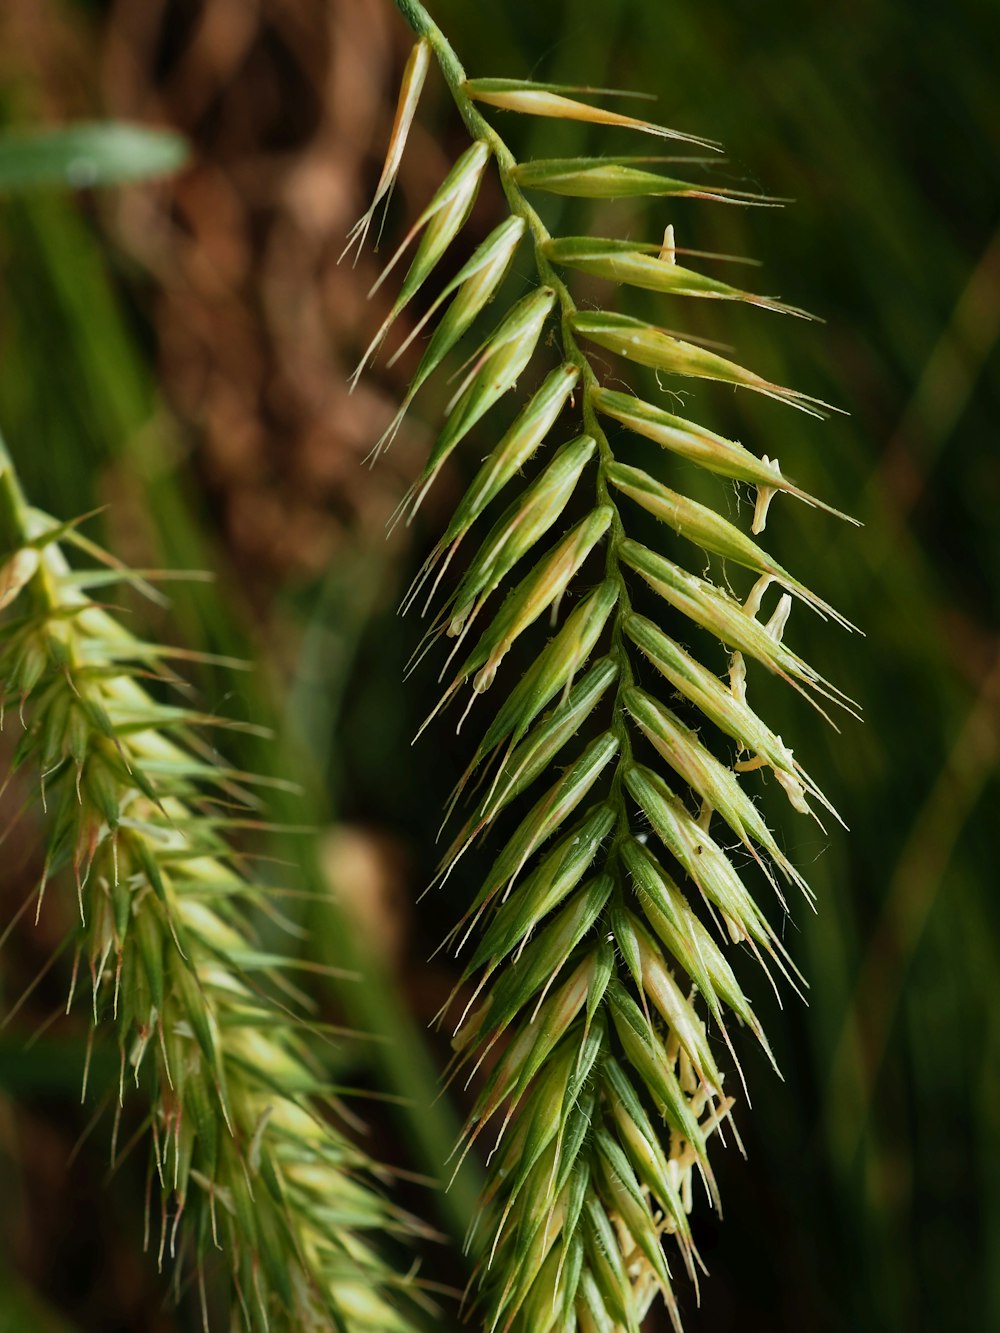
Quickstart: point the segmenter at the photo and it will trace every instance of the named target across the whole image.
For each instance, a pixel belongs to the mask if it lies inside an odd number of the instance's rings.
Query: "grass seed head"
[[[461,692],[501,694],[449,804],[448,816],[472,790],[438,870],[442,881],[477,843],[493,840],[481,884],[449,939],[466,960],[459,990],[472,992],[455,1025],[455,1068],[470,1081],[494,1058],[462,1137],[462,1154],[493,1124],[484,1207],[467,1240],[483,1256],[476,1277],[486,1328],[511,1333],[637,1333],[657,1292],[680,1329],[670,1255],[678,1252],[691,1281],[699,1267],[688,1222],[697,1174],[717,1204],[708,1140],[731,1115],[717,1033],[738,1069],[725,1022],[735,1016],[770,1051],[727,953],[735,942],[794,981],[794,967],[760,906],[743,861],[778,890],[779,877],[806,888],[756,806],[749,784],[756,768],[771,770],[796,812],[828,803],[780,737],[754,710],[751,672],[759,664],[815,702],[851,703],[783,641],[792,596],[843,627],[847,623],[759,544],[770,501],[781,492],[825,510],[769,460],[620,386],[602,385],[587,348],[613,352],[632,368],[752,390],[810,415],[824,415],[826,404],[770,381],[694,339],[615,310],[579,307],[571,286],[576,273],[659,294],[683,309],[693,300],[735,302],[801,318],[803,311],[703,273],[698,260],[726,258],[678,247],[672,225],[659,241],[552,236],[525,192],[594,199],[688,197],[711,203],[771,205],[778,201],[740,190],[702,186],[652,169],[674,159],[633,156],[518,161],[484,112],[504,111],[716,146],[604,106],[611,93],[510,79],[470,79],[419,0],[401,0],[402,10],[431,47],[475,142],[485,144],[511,211],[430,309],[452,297],[403,404],[459,344],[466,317],[507,264],[503,245],[531,247],[540,285],[514,302],[471,356],[419,478],[399,509],[412,515],[445,463],[531,370],[534,376],[513,424],[500,429],[405,600],[438,606],[416,659],[445,644],[444,696],[424,727]],[[752,529],[686,492],[672,462],[678,458],[710,474],[756,487]],[[754,572],[758,581],[745,604],[703,574],[704,551]],[[689,649],[691,625],[720,641],[731,653],[727,678]],[[615,457],[622,434],[660,446],[640,467]],[[646,546],[633,535],[637,507],[661,521]],[[514,676],[507,665],[515,645],[524,664]],[[732,858],[724,843],[731,832],[742,850]],[[553,344],[561,364],[541,367]]]

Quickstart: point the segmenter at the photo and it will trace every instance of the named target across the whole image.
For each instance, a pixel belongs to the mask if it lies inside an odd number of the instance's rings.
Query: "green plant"
[[[152,1138],[143,1243],[172,1265],[177,1292],[192,1254],[207,1328],[206,1276],[214,1253],[230,1271],[238,1321],[248,1327],[408,1330],[418,1289],[384,1262],[369,1236],[423,1231],[417,1221],[385,1200],[374,1180],[391,1178],[356,1148],[330,1117],[353,1121],[324,1070],[326,1028],[301,1016],[312,1003],[290,980],[294,970],[331,972],[258,941],[257,921],[290,927],[234,840],[242,829],[264,827],[255,788],[296,789],[228,767],[200,733],[240,725],[158,697],[187,687],[169,666],[172,659],[209,661],[206,656],[141,641],[89,596],[88,590],[123,584],[160,601],[148,577],[125,568],[84,537],[76,523],[60,524],[26,504],[5,446],[0,444],[0,712],[15,704],[23,729],[3,789],[31,774],[50,824],[44,870],[37,891],[36,922],[50,881],[74,883],[79,915],[66,1011],[86,988],[93,1017],[82,1080],[86,1100],[95,1037],[108,1022],[117,1040],[119,1077],[100,1104],[115,1104],[111,1157],[114,1168],[128,1078],[148,1105],[138,1133]],[[185,162],[188,146],[175,134],[122,123],[100,123],[45,132],[0,134],[0,193],[20,193],[37,187],[102,186],[170,171]],[[72,570],[65,548],[89,558],[91,568]],[[159,1195],[159,1236],[154,1232],[154,1181]],[[241,663],[217,657],[213,664],[229,671]]]
[[[584,349],[588,345],[661,373],[747,388],[816,416],[826,405],[751,372],[710,348],[632,316],[580,306],[562,275],[568,270],[674,297],[744,302],[801,317],[802,312],[687,268],[687,256],[668,227],[662,244],[551,235],[529,192],[593,199],[694,197],[724,202],[771,202],[747,193],[666,177],[648,156],[517,161],[480,107],[613,126],[710,149],[713,145],[578,99],[582,90],[513,80],[467,78],[454,52],[419,0],[397,0],[417,35],[376,200],[350,239],[362,243],[377,205],[390,191],[430,58],[435,57],[473,141],[419,217],[384,273],[421,237],[398,296],[357,373],[449,248],[467,219],[488,163],[493,162],[511,212],[438,295],[417,330],[451,298],[423,352],[399,413],[375,452],[389,444],[413,398],[495,297],[519,247],[530,248],[539,283],[511,305],[473,353],[427,462],[399,510],[411,519],[458,444],[555,343],[560,356],[477,472],[406,600],[431,605],[451,563],[467,562],[436,613],[419,655],[450,637],[446,689],[434,715],[471,685],[463,719],[546,612],[557,625],[564,599],[579,599],[548,642],[534,641],[474,751],[451,808],[475,776],[480,790],[441,862],[441,876],[536,783],[543,789],[503,841],[480,891],[450,938],[460,951],[473,940],[463,982],[454,1071],[474,1071],[499,1051],[464,1132],[463,1155],[494,1118],[502,1118],[486,1194],[478,1287],[490,1329],[637,1329],[657,1291],[681,1326],[663,1235],[672,1235],[692,1281],[700,1265],[689,1221],[695,1174],[717,1202],[707,1139],[731,1123],[732,1106],[709,1032],[715,1028],[738,1063],[723,1021],[727,1011],[769,1051],[762,1028],[720,944],[740,945],[795,983],[795,966],[736,865],[753,864],[784,904],[779,879],[807,891],[740,778],[769,772],[800,814],[827,803],[789,748],[747,702],[746,662],[752,660],[815,702],[851,703],[782,641],[793,598],[845,626],[847,622],[714,507],[667,485],[656,474],[685,464],[756,490],[751,532],[761,533],[774,495],[789,495],[825,509],[784,476],[776,462],[644,400],[603,385]],[[687,567],[691,546],[756,578],[745,597]],[[677,541],[669,557],[649,544],[649,514]],[[730,651],[727,681],[708,665],[717,640]],[[780,594],[766,621],[758,618],[773,584]],[[471,555],[473,526],[487,529]]]
[[[229,1270],[245,1327],[406,1330],[414,1325],[393,1294],[413,1284],[392,1272],[372,1245],[371,1233],[412,1233],[418,1225],[373,1189],[373,1164],[333,1125],[329,1113],[346,1114],[324,1072],[317,1041],[324,1028],[296,1016],[302,998],[288,977],[301,964],[258,943],[251,922],[261,914],[280,915],[229,840],[234,831],[261,824],[252,775],[229,769],[198,733],[225,721],[187,706],[159,702],[141,681],[168,688],[184,685],[169,668],[171,658],[193,656],[139,640],[88,596],[88,589],[123,582],[150,592],[149,581],[109,560],[71,524],[61,524],[26,506],[7,454],[0,454],[0,606],[8,608],[0,641],[0,675],[6,707],[16,709],[24,726],[10,773],[32,773],[51,824],[35,916],[52,879],[74,883],[79,911],[69,1001],[86,989],[95,1025],[110,1023],[120,1056],[111,1154],[114,1161],[127,1081],[134,1081],[149,1107],[143,1124],[152,1142],[145,1238],[180,1280],[192,1245],[206,1320],[204,1271],[215,1250]],[[73,546],[100,563],[74,572],[62,552]],[[151,1218],[153,1189],[159,1197],[158,1239]]]

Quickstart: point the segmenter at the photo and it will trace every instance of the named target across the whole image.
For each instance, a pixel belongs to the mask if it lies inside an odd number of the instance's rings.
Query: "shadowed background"
[[[795,199],[786,211],[717,209],[688,200],[615,215],[618,231],[655,240],[671,220],[680,244],[755,256],[764,266],[746,282],[823,315],[826,326],[802,326],[743,310],[701,325],[733,343],[752,368],[850,411],[822,425],[727,392],[697,395],[709,423],[780,459],[795,480],[866,523],[860,532],[789,505],[767,531],[779,559],[864,629],[863,640],[798,617],[794,646],[861,703],[867,721],[833,734],[776,692],[765,710],[852,826],[824,836],[783,821],[789,850],[818,892],[818,914],[798,904],[784,935],[811,984],[809,1008],[756,995],[785,1079],[746,1056],[753,1107],[738,1116],[749,1158],[716,1153],[726,1221],[699,1212],[696,1235],[710,1270],[699,1311],[682,1296],[691,1333],[1000,1328],[1000,936],[992,830],[1000,727],[998,379],[995,354],[1000,322],[1000,100],[994,71],[1000,16],[989,0],[956,3],[600,0],[530,5],[521,0],[438,0],[431,8],[472,73],[629,87],[656,93],[655,119],[723,141],[731,153],[711,177]],[[173,180],[90,198],[42,192],[0,210],[0,422],[31,498],[63,518],[106,504],[93,528],[128,561],[220,570],[216,583],[179,591],[158,633],[253,658],[259,670],[247,680],[208,674],[199,682],[211,706],[278,723],[282,740],[245,758],[302,779],[310,818],[328,826],[318,873],[337,889],[339,914],[314,923],[319,946],[333,964],[370,954],[365,993],[326,996],[359,1025],[396,1038],[373,1056],[341,1052],[346,1082],[411,1096],[416,1109],[376,1108],[375,1136],[383,1158],[429,1173],[453,1133],[446,1102],[428,1105],[447,1042],[416,1043],[455,979],[447,957],[427,959],[476,887],[474,864],[416,905],[435,867],[434,829],[465,752],[447,728],[411,751],[409,739],[435,699],[432,670],[399,687],[419,630],[394,609],[459,490],[460,471],[443,481],[409,536],[384,525],[423,457],[444,386],[433,392],[373,471],[361,463],[392,414],[414,362],[380,363],[349,398],[345,379],[384,314],[385,300],[364,300],[384,254],[337,266],[344,237],[376,182],[409,37],[389,0],[6,0],[0,15],[0,114],[8,125],[43,125],[112,116],[175,127],[192,141],[192,164]],[[106,1133],[101,1129],[64,1165],[90,1113],[77,1107],[83,1030],[56,1026],[24,1048],[59,996],[44,989],[0,1036],[0,1179],[6,1199],[0,1328],[195,1329],[194,1304],[169,1305],[135,1238],[143,1170],[125,1167],[105,1189]],[[466,140],[439,81],[430,78],[386,226],[387,243],[425,202]],[[521,157],[623,145],[571,124],[500,121]],[[5,1010],[46,960],[64,925],[56,915],[0,953]],[[5,843],[0,897],[9,918],[37,872],[29,829]],[[414,1190],[406,1200],[460,1234],[475,1184],[470,1175],[442,1202]],[[470,245],[502,215],[498,189],[485,184],[469,226]],[[424,1262],[437,1280],[465,1281],[454,1248],[439,1247]]]

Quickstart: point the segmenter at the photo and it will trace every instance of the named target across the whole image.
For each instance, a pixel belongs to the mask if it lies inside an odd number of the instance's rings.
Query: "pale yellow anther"
[[[694,1094],[698,1088],[699,1083],[690,1059],[686,1051],[682,1049],[679,1057],[678,1066],[679,1082],[682,1090],[690,1094]]]
[[[745,660],[741,652],[737,651],[731,655],[729,669],[729,678],[730,690],[735,700],[740,704],[746,704],[746,669]]]
[[[681,1195],[682,1201],[682,1205],[686,1213],[691,1213],[693,1205],[692,1170],[689,1166],[683,1178]]]
[[[760,609],[764,593],[773,581],[773,577],[769,574],[764,574],[754,584],[744,604],[744,609],[749,615],[756,617]]]
[[[730,916],[723,911],[721,914],[732,943],[737,944],[742,942],[748,938],[745,932],[739,924]]]
[[[668,1178],[671,1185],[675,1190],[679,1190],[681,1185],[682,1177],[682,1170],[677,1157],[671,1156],[667,1162]]]
[[[752,526],[752,532],[757,535],[765,529],[768,510],[772,499],[776,492],[776,488],[768,486],[759,485],[756,489],[756,500]],[[777,478],[781,476],[780,466],[777,459],[771,460],[765,454],[762,458],[762,463],[772,471]]]
[[[792,603],[791,596],[787,593],[782,595],[773,614],[765,627],[768,634],[777,642],[781,642],[785,626],[790,614]]]
[[[672,224],[668,224],[665,229],[664,233],[663,242],[658,257],[660,261],[670,265],[676,265],[676,254],[674,228]]]
[[[734,772],[739,773],[753,772],[768,766],[766,760],[759,755],[755,755],[752,759],[737,761],[734,766]]]

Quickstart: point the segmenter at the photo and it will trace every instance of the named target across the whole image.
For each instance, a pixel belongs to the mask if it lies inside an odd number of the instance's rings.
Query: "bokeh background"
[[[585,215],[582,223],[656,237],[673,220],[680,243],[757,257],[759,287],[822,314],[826,325],[802,327],[747,311],[707,323],[757,370],[843,406],[851,415],[819,424],[733,394],[704,395],[705,420],[781,458],[787,472],[866,524],[856,531],[790,505],[774,528],[777,555],[866,631],[852,639],[800,617],[795,646],[861,703],[866,721],[831,732],[777,693],[767,707],[852,828],[788,835],[820,901],[816,916],[801,907],[785,934],[811,984],[808,1007],[760,998],[785,1081],[748,1054],[753,1108],[739,1117],[749,1156],[719,1155],[725,1223],[700,1212],[698,1237],[710,1270],[699,1311],[684,1298],[691,1333],[902,1333],[1000,1328],[1000,927],[996,842],[1000,724],[1000,466],[998,462],[1000,290],[1000,12],[994,0],[841,0],[547,0],[436,0],[431,7],[472,72],[647,89],[666,123],[724,141],[731,155],[711,176],[795,199],[785,211],[717,209],[695,202]],[[392,414],[413,363],[379,364],[349,398],[345,379],[385,310],[365,299],[380,257],[338,266],[344,237],[376,181],[409,37],[390,0],[5,0],[0,10],[0,119],[13,127],[112,117],[178,128],[192,143],[191,165],[170,181],[78,197],[48,191],[0,204],[0,423],[33,501],[64,518],[104,505],[91,530],[134,564],[217,570],[216,582],[181,587],[149,631],[253,660],[249,676],[204,673],[198,683],[211,706],[275,724],[279,739],[238,758],[301,780],[305,796],[277,814],[324,828],[318,851],[287,851],[334,904],[310,923],[313,950],[332,963],[362,966],[369,980],[321,999],[389,1040],[336,1053],[346,1082],[399,1099],[371,1103],[379,1154],[415,1172],[437,1175],[461,1108],[432,1098],[447,1047],[425,1029],[455,977],[446,956],[429,957],[474,886],[476,864],[416,905],[435,865],[434,829],[463,752],[447,733],[411,750],[409,740],[433,698],[433,672],[399,683],[418,630],[394,611],[460,484],[461,463],[411,531],[386,540],[385,523],[421,460],[444,388],[430,394],[387,457],[370,471],[362,460]],[[84,1029],[48,1020],[45,986],[0,1034],[0,1329],[187,1330],[199,1326],[193,1303],[171,1304],[136,1235],[144,1171],[127,1164],[107,1183],[105,1127],[74,1148],[91,1114],[77,1105]],[[386,227],[387,242],[426,200],[465,140],[440,82],[430,79]],[[474,1200],[475,1167],[445,1196],[413,1186],[407,1198],[453,1238],[425,1256],[427,1274],[461,1286],[465,1276],[456,1245]],[[44,963],[64,926],[57,909],[36,931],[20,929],[0,955],[5,1010]],[[505,123],[521,156],[624,146],[563,123]],[[0,848],[0,902],[9,917],[38,869],[31,828]],[[468,227],[469,245],[500,217],[499,190],[486,185]]]

